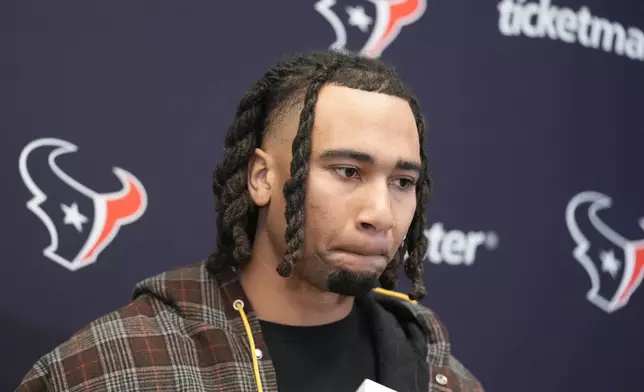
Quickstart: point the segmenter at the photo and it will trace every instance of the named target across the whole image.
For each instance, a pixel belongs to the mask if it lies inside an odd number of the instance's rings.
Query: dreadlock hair
[[[409,298],[417,300],[427,295],[423,280],[423,260],[429,243],[424,234],[425,212],[431,185],[424,148],[426,125],[417,101],[393,70],[379,60],[349,53],[330,50],[291,55],[282,59],[251,86],[239,102],[234,120],[225,138],[225,147],[222,162],[214,169],[212,187],[215,198],[217,217],[216,251],[209,256],[206,267],[214,273],[225,266],[241,267],[250,261],[255,232],[257,228],[258,211],[247,190],[247,169],[255,149],[260,148],[264,136],[272,123],[290,110],[301,107],[299,127],[292,144],[291,178],[284,185],[286,229],[285,233],[286,249],[284,257],[277,268],[278,273],[285,277],[291,274],[295,263],[301,258],[304,238],[305,208],[305,188],[311,151],[311,135],[315,117],[315,108],[320,89],[325,85],[330,84],[400,97],[408,102],[415,118],[419,137],[422,174],[416,186],[417,207],[408,232],[400,248],[379,279],[381,286],[387,290],[396,287],[398,267],[403,263],[405,273],[412,283]]]

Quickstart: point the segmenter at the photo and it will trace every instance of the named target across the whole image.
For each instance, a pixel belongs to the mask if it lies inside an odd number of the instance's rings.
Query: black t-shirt
[[[362,311],[356,305],[346,318],[330,324],[308,327],[282,325],[264,321],[260,321],[265,342],[270,352],[276,373],[279,392],[317,392],[355,392],[366,378],[377,381],[377,363],[371,330]]]

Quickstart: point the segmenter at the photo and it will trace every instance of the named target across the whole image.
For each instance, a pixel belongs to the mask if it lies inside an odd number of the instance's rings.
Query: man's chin
[[[346,269],[341,269],[332,272],[327,279],[327,287],[328,291],[342,295],[353,297],[366,294],[379,285],[379,278],[380,274],[372,272],[350,270]]]

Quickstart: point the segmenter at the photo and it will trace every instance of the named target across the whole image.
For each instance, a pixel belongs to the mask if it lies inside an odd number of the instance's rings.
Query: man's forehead
[[[318,151],[330,149],[348,149],[367,152],[375,156],[404,156],[407,160],[419,156],[419,137],[415,118],[407,101],[401,98],[383,94],[332,86],[335,87],[321,91],[317,107],[312,135],[313,141],[313,149]]]
[[[417,157],[419,152],[418,132],[414,116],[408,103],[401,98],[374,92],[370,92],[334,85],[326,85],[320,91],[314,111],[314,120],[312,132],[312,150],[333,149],[351,149],[369,153],[375,156],[387,155],[386,152],[409,159]],[[283,112],[272,121],[264,141],[277,148],[290,150],[292,142],[298,130],[303,105],[301,103]]]
[[[333,119],[342,116],[358,117],[365,115],[381,119],[381,117],[391,117],[390,109],[395,108],[402,111],[399,115],[409,115],[413,117],[409,104],[405,99],[395,96],[375,91],[368,91],[336,85],[326,85],[319,91],[316,107],[316,117],[319,117]]]

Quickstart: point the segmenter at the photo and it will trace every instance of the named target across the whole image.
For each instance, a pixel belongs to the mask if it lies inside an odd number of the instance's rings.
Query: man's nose
[[[362,203],[363,205],[357,220],[358,229],[377,232],[386,232],[392,228],[394,223],[393,211],[388,187],[386,183],[371,186],[365,189]]]

